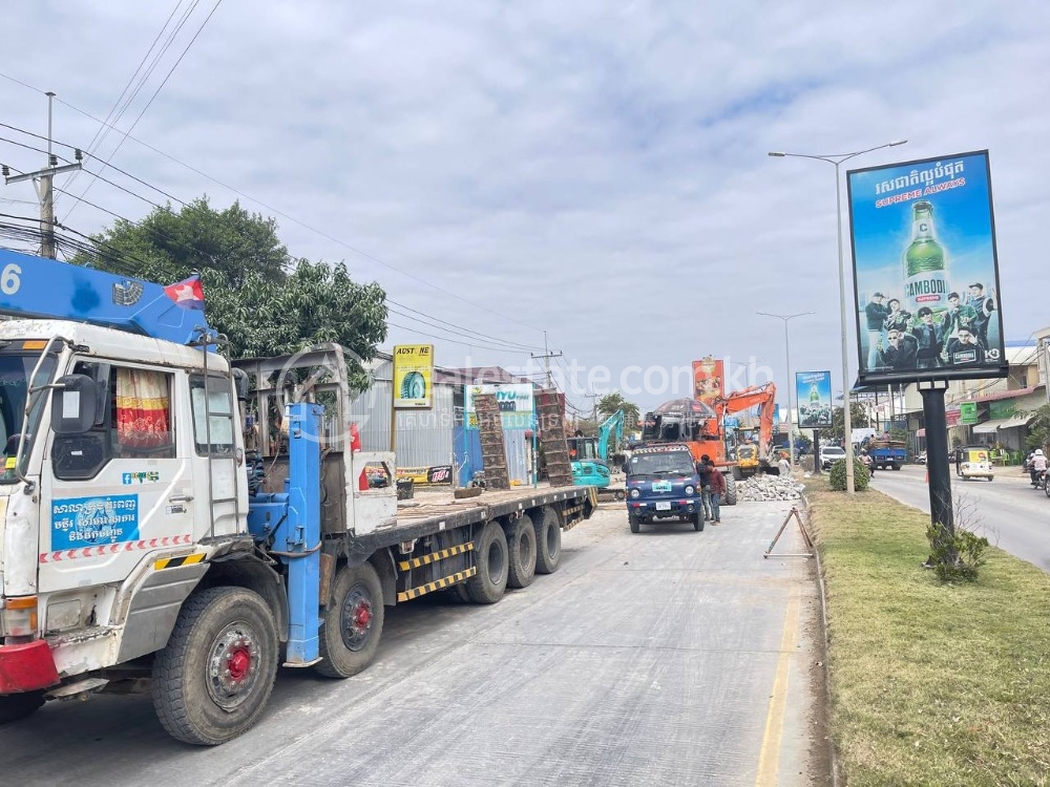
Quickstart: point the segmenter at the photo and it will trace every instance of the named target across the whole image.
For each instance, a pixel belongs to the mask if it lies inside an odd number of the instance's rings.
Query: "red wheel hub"
[[[247,648],[239,647],[230,652],[227,662],[227,667],[230,679],[234,681],[242,680],[250,671],[252,658],[251,654]]]
[[[368,626],[372,618],[371,608],[369,604],[365,603],[359,603],[354,611],[353,619],[355,627],[364,628]]]

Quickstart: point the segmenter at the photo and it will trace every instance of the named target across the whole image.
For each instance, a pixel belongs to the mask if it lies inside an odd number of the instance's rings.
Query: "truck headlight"
[[[629,494],[632,499],[637,499],[640,495],[639,489],[635,488],[631,489]]]
[[[695,494],[695,488],[691,485],[687,485],[684,490],[686,496],[691,496]]]

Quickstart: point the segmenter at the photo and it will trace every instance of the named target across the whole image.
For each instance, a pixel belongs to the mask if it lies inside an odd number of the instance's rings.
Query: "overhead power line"
[[[164,87],[221,4],[224,0],[216,0],[212,9],[198,28],[189,42],[157,88],[126,132],[119,132],[123,134],[117,145],[106,160],[107,164],[116,154],[138,124],[157,96]],[[67,221],[79,202],[79,197],[77,201],[65,214],[63,221]],[[195,0],[184,18],[188,18],[199,2],[199,0]],[[81,197],[87,194],[96,181],[92,180],[81,194]],[[175,33],[181,28],[181,24]]]
[[[533,330],[541,330],[534,326],[466,298],[418,276],[377,258],[350,244],[302,221],[190,165],[150,144],[131,136],[130,131],[124,137],[198,175],[334,243],[347,249],[355,254],[471,306]],[[436,321],[462,329],[467,332],[515,347],[539,349],[539,346],[508,340],[497,339],[457,324],[442,320],[388,299],[390,303],[426,316]],[[100,163],[183,205],[187,203],[105,161],[92,157]],[[56,97],[63,105],[105,127],[116,128],[110,124],[64,100]],[[85,199],[81,196],[78,200],[105,213],[133,224],[137,223]],[[42,90],[1,72],[0,76],[38,93],[45,94]],[[66,143],[55,143],[73,149],[76,149]],[[61,191],[68,196],[78,198],[67,191]],[[28,134],[33,133],[14,127],[10,127]],[[134,194],[140,199],[147,201],[140,195]]]

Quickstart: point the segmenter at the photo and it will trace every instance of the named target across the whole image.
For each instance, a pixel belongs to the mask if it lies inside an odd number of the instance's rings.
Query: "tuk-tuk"
[[[985,478],[991,482],[994,478],[994,470],[991,460],[990,448],[984,446],[957,448],[956,459],[956,469],[957,475],[965,480],[973,478]]]

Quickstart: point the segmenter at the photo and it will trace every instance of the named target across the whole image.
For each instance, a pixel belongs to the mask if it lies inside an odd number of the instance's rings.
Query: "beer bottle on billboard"
[[[815,383],[811,385],[811,389],[809,395],[809,400],[811,404],[819,404],[820,398],[817,388]]]
[[[914,203],[913,212],[912,240],[904,254],[905,280],[904,292],[909,311],[914,315],[920,307],[926,306],[935,312],[944,310],[947,306],[948,287],[944,249],[936,240],[933,221],[933,206],[929,201],[921,200]]]

